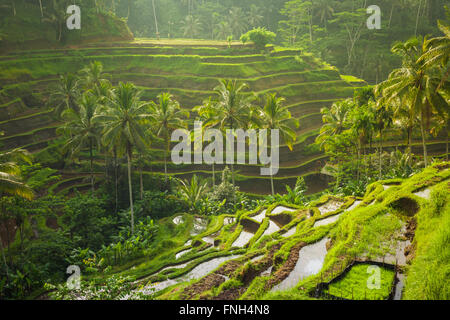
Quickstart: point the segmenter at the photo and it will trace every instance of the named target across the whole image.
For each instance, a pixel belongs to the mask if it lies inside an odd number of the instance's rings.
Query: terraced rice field
[[[256,53],[252,47],[234,45],[230,48],[221,43],[202,42],[186,44],[178,41],[157,42],[141,39],[131,42],[93,44],[74,49],[38,50],[23,52],[11,52],[0,57],[0,107],[3,111],[0,116],[0,127],[5,133],[0,139],[0,148],[4,150],[19,147],[25,147],[36,155],[42,155],[57,139],[56,129],[60,125],[52,113],[52,106],[48,105],[49,93],[57,82],[59,75],[70,72],[77,72],[91,61],[98,61],[102,63],[106,72],[110,74],[113,83],[132,81],[143,91],[143,99],[155,99],[160,92],[171,92],[183,107],[190,110],[211,95],[220,78],[238,79],[247,83],[250,89],[260,95],[269,92],[275,92],[286,98],[286,103],[294,115],[301,118],[301,125],[298,131],[299,137],[292,153],[285,146],[280,150],[281,168],[275,183],[275,188],[283,192],[285,183],[294,184],[297,176],[305,176],[306,182],[312,185],[311,192],[326,187],[326,178],[319,173],[320,167],[326,159],[317,149],[305,152],[305,147],[312,142],[321,124],[320,109],[339,99],[353,96],[354,85],[343,81],[338,71],[309,56],[302,56],[298,50],[273,51],[266,54]],[[259,175],[259,166],[241,165],[236,167],[238,184],[244,192],[269,193],[270,180]],[[169,173],[186,179],[195,174],[205,176],[211,175],[211,168],[207,166],[169,166]],[[144,174],[163,173],[161,145],[154,145],[155,156],[150,167],[144,168]],[[84,184],[80,181],[68,180],[62,182],[72,188]],[[250,188],[257,180],[260,188]],[[100,165],[103,160],[100,154],[97,161]],[[218,166],[217,171],[223,170],[223,166]]]

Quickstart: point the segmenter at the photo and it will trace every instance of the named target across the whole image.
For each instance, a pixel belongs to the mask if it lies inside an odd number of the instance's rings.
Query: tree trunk
[[[92,141],[91,139],[89,148],[90,150],[90,167],[91,181],[91,185],[92,195],[93,195],[95,190],[94,189],[94,182],[93,165],[93,146]]]
[[[369,143],[369,158],[368,171],[368,175],[372,166],[372,138],[370,138]]]
[[[388,26],[388,28],[390,28],[393,15],[394,7],[394,3],[393,3],[391,8],[389,21]]]
[[[408,153],[409,157],[408,164],[411,165],[412,157],[412,127],[409,127],[408,130]]]
[[[41,13],[41,17],[45,16],[43,14],[42,0],[39,0],[40,9]]]
[[[113,151],[114,155],[114,161],[115,179],[115,213],[117,213],[118,209],[118,172],[117,155],[117,151],[115,147]]]
[[[446,138],[446,160],[449,161],[449,135],[450,121],[447,120]]]
[[[134,215],[133,200],[132,189],[131,170],[131,160],[132,158],[131,151],[132,153],[131,148],[132,147],[128,146],[127,154],[128,170],[128,174],[129,194],[130,207],[131,217],[131,233],[134,234]]]
[[[143,200],[143,195],[144,191],[143,184],[143,173],[142,164],[140,167],[140,199]]]
[[[2,252],[2,256],[5,267],[6,273],[6,277],[8,281],[9,276],[8,271],[8,267],[6,259],[4,252],[4,251],[1,235],[0,236],[0,248]]]
[[[59,29],[58,42],[61,42],[62,36],[62,24],[60,23],[58,23]]]
[[[166,137],[166,148],[164,154],[164,166],[165,178],[165,182],[167,186],[167,154],[170,147],[170,142],[168,141],[168,137]]]
[[[271,190],[273,196],[275,194],[274,187],[273,176],[272,173],[270,179],[271,177]]]
[[[232,180],[233,187],[235,187],[235,183],[234,168],[234,159],[232,164],[231,164]]]
[[[382,172],[382,153],[383,141],[382,130],[380,130],[380,140],[379,157],[379,180],[381,180]]]
[[[15,0],[12,0],[13,15],[14,16],[16,16],[16,13]]]
[[[419,3],[419,5],[416,19],[415,32],[415,36],[417,36],[418,25],[419,21],[420,12],[422,3],[422,0],[420,0]]]
[[[212,176],[213,186],[215,186],[215,165],[213,162],[212,167]]]
[[[152,0],[153,11],[155,23],[156,33],[157,38],[159,41],[160,37],[158,27],[158,25],[156,13],[155,4],[154,0]]]
[[[359,183],[359,179],[360,173],[359,175],[360,166],[361,150],[361,144],[359,140],[358,141],[358,147],[357,164],[357,180]]]
[[[421,128],[422,142],[423,148],[424,160],[425,168],[428,166],[427,153],[426,139],[424,125],[424,116],[422,111],[421,118],[420,126]]]

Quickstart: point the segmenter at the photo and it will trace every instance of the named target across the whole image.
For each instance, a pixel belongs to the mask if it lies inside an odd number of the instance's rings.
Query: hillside
[[[125,21],[111,14],[100,12],[86,5],[82,6],[81,23],[82,26],[80,30],[69,30],[65,27],[66,23],[66,17],[61,15],[67,8],[68,4],[64,5],[67,1],[57,1],[56,4],[61,6],[55,9],[50,5],[50,1],[43,1],[42,12],[38,1],[18,0],[9,3],[0,5],[0,15],[2,18],[0,22],[0,52],[7,52],[15,50],[21,50],[58,48],[68,45],[78,45],[82,43],[98,42],[103,41],[117,41],[132,40],[133,36]],[[64,26],[61,30],[61,38],[59,34],[59,24]]]
[[[408,179],[379,181],[370,185],[362,198],[327,195],[304,206],[298,206],[288,203],[273,203],[233,215],[222,215],[209,218],[187,214],[172,216],[158,221],[159,233],[153,244],[142,258],[120,263],[121,259],[127,259],[126,253],[117,257],[115,249],[103,250],[90,264],[97,271],[86,276],[87,281],[98,280],[115,275],[125,290],[110,298],[179,299],[322,299],[448,299],[450,293],[448,267],[449,252],[448,233],[450,217],[450,171],[448,162],[434,165]],[[55,296],[66,299],[95,299],[96,293],[86,284],[81,291],[69,292],[62,290]],[[369,268],[380,268],[380,288],[367,288]],[[125,286],[118,279],[132,280],[131,286]],[[99,261],[115,267],[104,269]]]
[[[294,184],[297,176],[305,176],[313,192],[326,187],[326,178],[318,173],[325,159],[318,149],[309,147],[321,126],[320,109],[339,99],[351,97],[355,86],[363,86],[363,82],[348,82],[342,79],[338,71],[311,56],[298,51],[272,48],[266,54],[256,53],[252,46],[245,46],[235,43],[230,48],[222,42],[169,40],[162,41],[138,40],[133,42],[98,43],[77,48],[68,48],[56,50],[32,50],[11,52],[0,57],[1,82],[0,103],[3,111],[0,117],[1,127],[6,133],[0,139],[1,149],[23,147],[32,152],[45,163],[46,148],[53,146],[57,137],[55,131],[59,124],[52,115],[51,106],[47,106],[48,97],[60,74],[78,71],[92,61],[98,61],[103,64],[105,72],[109,73],[114,83],[131,81],[144,91],[143,98],[147,100],[154,99],[159,93],[168,91],[174,95],[184,109],[192,109],[213,94],[213,90],[220,78],[238,79],[247,83],[251,89],[261,96],[267,92],[275,92],[284,97],[293,116],[301,118],[297,141],[293,153],[286,146],[280,150],[281,168],[276,180],[276,190],[284,191],[283,183]],[[239,184],[244,192],[269,193],[269,180],[259,176],[259,167],[244,165],[237,167]],[[170,166],[169,172],[179,177],[188,177],[195,173],[209,176],[211,168],[206,166]],[[154,146],[154,158],[144,171],[163,172],[162,152],[158,152],[158,146]],[[97,161],[100,165],[105,157],[98,155]],[[60,161],[55,157],[51,157],[54,165]],[[257,181],[268,181],[264,183],[254,183]],[[260,189],[254,189],[257,184]],[[309,182],[316,181],[314,185]]]

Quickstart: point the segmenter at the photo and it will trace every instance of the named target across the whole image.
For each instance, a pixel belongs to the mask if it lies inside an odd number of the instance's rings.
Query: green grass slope
[[[42,17],[39,1],[15,0],[13,8],[11,0],[7,3],[0,5],[0,15],[2,18],[0,22],[0,52],[8,52],[16,50],[26,50],[40,48],[59,48],[65,45],[78,45],[82,43],[105,41],[119,41],[132,40],[133,36],[125,21],[109,14],[98,12],[93,8],[82,7],[81,16],[81,30],[69,30],[63,25],[61,41],[58,41],[59,36],[59,32],[54,21],[49,20],[52,15],[50,4],[43,1],[43,15]]]

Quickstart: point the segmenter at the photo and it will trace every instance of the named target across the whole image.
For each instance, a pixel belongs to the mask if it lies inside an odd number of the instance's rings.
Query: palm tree
[[[264,18],[262,14],[261,9],[257,6],[253,4],[252,4],[248,13],[248,20],[250,27],[255,28],[255,27],[259,27],[261,23]]]
[[[156,11],[155,2],[156,1],[152,0],[152,4],[154,17],[155,25],[156,34],[158,41],[160,38],[160,37],[157,18]]]
[[[12,195],[19,196],[31,200],[33,197],[33,192],[30,187],[21,181],[20,174],[20,168],[18,164],[19,161],[23,161],[31,164],[31,159],[30,155],[26,150],[20,149],[16,149],[8,152],[0,152],[0,194],[5,193]],[[0,245],[4,264],[6,271],[6,275],[8,278],[8,267],[4,253],[3,242],[0,235]]]
[[[216,39],[225,40],[233,32],[231,27],[230,27],[229,23],[225,21],[221,21],[217,26],[216,29],[215,34],[216,32]]]
[[[97,91],[101,90],[102,85],[106,85],[109,81],[108,78],[112,77],[108,74],[103,73],[103,64],[97,61],[92,61],[87,67],[83,68],[80,72],[80,83],[86,91],[87,90],[91,89],[97,93]]]
[[[338,149],[341,145],[340,141],[343,143],[343,147],[349,144],[345,140],[346,131],[349,120],[349,114],[354,104],[352,99],[346,99],[335,103],[329,108],[322,108],[321,111],[323,124],[320,130],[320,132],[315,141],[320,147],[320,149],[328,152],[335,153],[339,169],[341,161],[344,161],[339,156]],[[340,185],[341,174],[337,174],[337,185]],[[341,140],[341,135],[343,139]]]
[[[424,64],[424,67],[431,67],[436,66],[441,67],[446,71],[437,89],[438,91],[447,80],[450,73],[450,66],[448,66],[448,63],[450,55],[450,26],[446,25],[442,22],[438,20],[438,26],[440,30],[445,34],[441,37],[432,38],[424,42],[424,47],[425,49],[423,55],[420,57],[418,62]]]
[[[186,19],[181,22],[182,23],[182,27],[184,34],[184,36],[188,36],[189,38],[193,38],[198,35],[201,30],[201,23],[199,19],[194,17],[191,15],[184,18]]]
[[[279,130],[282,141],[288,146],[291,151],[293,150],[293,144],[296,139],[296,133],[294,129],[299,127],[299,123],[298,119],[293,118],[288,108],[283,106],[285,99],[281,97],[277,97],[276,93],[266,94],[266,103],[264,108],[261,113],[262,123],[261,127],[268,130],[268,134],[270,135],[271,130]],[[273,180],[273,176],[271,173],[271,187],[272,195],[275,195]],[[272,146],[272,140],[269,144],[270,149]]]
[[[6,193],[12,195],[16,195],[29,200],[33,199],[33,193],[30,187],[21,181],[20,176],[20,168],[18,162],[22,161],[31,164],[31,157],[29,153],[25,150],[21,149],[13,149],[15,150],[4,152],[0,152],[0,193]]]
[[[39,4],[41,13],[41,17],[45,16],[44,15],[43,13],[42,0],[39,0]]]
[[[164,139],[165,146],[164,149],[164,158],[165,180],[167,183],[167,157],[170,147],[170,140],[171,134],[174,130],[187,127],[186,118],[189,118],[189,112],[185,110],[182,110],[179,104],[170,93],[161,93],[158,97],[158,105],[152,101],[150,106],[151,112],[150,116],[155,126],[155,131],[157,136]]]
[[[357,160],[357,179],[359,182],[360,173],[361,151],[364,150],[363,155],[365,155],[365,144],[368,140],[370,142],[373,136],[374,124],[373,114],[367,105],[357,106],[350,113],[350,117],[351,125],[350,129],[353,135],[357,137],[357,151],[358,155]]]
[[[379,107],[376,112],[375,115],[375,126],[378,131],[380,140],[379,149],[379,180],[381,180],[382,172],[382,159],[383,137],[383,131],[391,126],[393,122],[393,115],[394,117],[392,110],[383,105],[383,106]]]
[[[52,91],[52,93],[49,98],[48,104],[53,105],[54,109],[54,113],[59,117],[63,111],[67,109],[72,109],[78,112],[78,108],[76,102],[80,94],[80,84],[79,80],[77,76],[71,73],[65,75],[61,75],[58,83]]]
[[[92,193],[94,193],[94,189],[93,156],[94,147],[99,145],[99,123],[95,123],[93,120],[98,104],[98,98],[89,92],[86,92],[81,98],[78,104],[79,106],[79,112],[72,109],[67,109],[63,112],[62,117],[65,122],[62,127],[58,130],[65,134],[69,138],[65,146],[66,149],[70,151],[71,157],[78,155],[84,148],[88,148],[89,152],[90,165],[91,187]]]
[[[252,103],[255,99],[255,94],[245,94],[244,90],[248,89],[247,84],[239,82],[235,80],[220,80],[220,83],[214,90],[217,96],[214,102],[215,114],[215,120],[210,123],[218,126],[223,132],[227,129],[233,130],[240,128],[246,128],[251,124],[257,121],[257,118]],[[233,186],[235,186],[234,164],[231,164]]]
[[[316,137],[316,142],[319,144],[321,149],[326,150],[331,146],[331,139],[335,136],[339,135],[346,129],[346,125],[348,121],[349,113],[353,105],[351,98],[346,100],[340,101],[333,104],[330,109],[326,108],[321,108],[322,119],[323,125],[317,138]]]
[[[436,106],[436,94],[440,81],[433,69],[428,69],[420,59],[421,53],[418,39],[414,38],[403,43],[396,44],[392,49],[393,52],[399,55],[403,58],[402,67],[391,72],[388,79],[379,85],[378,91],[385,97],[387,104],[396,99],[400,99],[403,105],[408,107],[411,120],[418,116],[420,119],[420,125],[425,167],[428,165],[425,127],[428,123],[434,107]]]
[[[66,21],[68,16],[66,12],[67,6],[67,2],[59,0],[52,0],[52,10],[48,10],[45,14],[45,17],[41,20],[53,24],[57,33],[57,40],[60,41],[62,40],[62,36]]]
[[[204,101],[203,105],[195,107],[193,110],[195,112],[199,115],[200,120],[202,121],[204,129],[205,128],[215,128],[218,126],[217,115],[217,111],[211,97],[208,100]],[[212,178],[213,186],[215,186],[215,164],[213,161],[212,166]]]
[[[232,7],[229,11],[228,18],[228,22],[234,35],[236,39],[239,39],[240,35],[244,32],[247,26],[247,25],[244,12],[243,12],[242,8],[238,7]]]
[[[131,217],[131,230],[134,234],[134,214],[132,184],[131,175],[132,177],[132,170],[131,166],[133,154],[133,149],[135,148],[142,152],[147,149],[150,138],[150,135],[145,130],[143,123],[146,119],[149,119],[148,104],[141,101],[140,98],[141,93],[137,89],[132,83],[124,83],[120,82],[117,88],[112,91],[112,97],[108,99],[108,105],[104,108],[100,108],[92,121],[103,124],[102,141],[103,145],[108,146],[111,150],[115,150],[120,155],[126,154],[127,158],[129,194]]]
[[[330,0],[316,0],[314,3],[314,9],[319,18],[320,22],[323,23],[323,24],[326,29],[328,20],[332,17],[334,13],[334,9],[333,8],[330,4]]]

